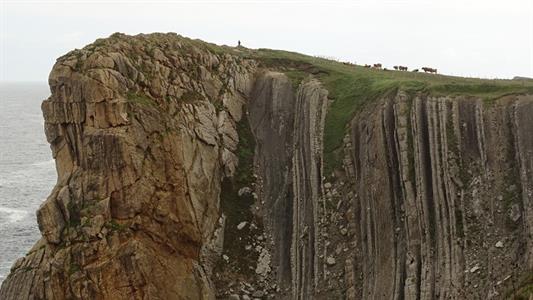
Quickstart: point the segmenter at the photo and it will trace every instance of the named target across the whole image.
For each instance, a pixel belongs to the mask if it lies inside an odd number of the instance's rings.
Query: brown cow
[[[367,68],[371,68],[372,66],[368,64],[365,64],[364,67]]]
[[[382,64],[380,63],[376,63],[378,64],[374,64],[373,67],[376,69],[381,69],[382,68]]]
[[[396,70],[400,70],[400,66],[394,66],[392,67]]]
[[[405,66],[399,66],[399,70],[402,71],[406,71],[409,69]]]
[[[437,69],[432,68],[428,67],[423,67],[422,70],[427,73],[435,73],[435,74],[437,73]]]

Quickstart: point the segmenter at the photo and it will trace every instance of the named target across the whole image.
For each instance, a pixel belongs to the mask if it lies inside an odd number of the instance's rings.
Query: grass
[[[291,82],[294,89],[296,90],[297,88],[300,84],[308,75],[307,73],[299,70],[289,70],[285,72],[285,74],[289,79]]]
[[[522,300],[528,300],[533,294],[533,273],[530,273],[523,277],[523,278],[520,282],[518,287],[512,290],[507,292],[504,297],[505,299]]]
[[[201,100],[205,98],[199,93],[195,91],[192,91],[188,90],[181,96],[180,101],[187,103],[193,103]]]
[[[113,219],[108,222],[107,222],[103,225],[111,232],[112,232],[116,231],[121,232],[125,231],[128,227],[127,225],[121,224],[116,221],[116,220]]]
[[[78,264],[72,263],[74,264],[70,264],[68,270],[68,275],[71,276],[75,273],[81,270],[80,266]]]
[[[138,93],[128,92],[127,96],[127,100],[133,103],[134,103],[147,106],[153,106],[157,105],[152,101],[154,100],[151,99],[147,96],[143,94]]]
[[[341,164],[340,151],[347,124],[365,104],[400,89],[412,95],[422,93],[437,96],[463,96],[480,97],[489,102],[509,94],[518,94],[533,93],[533,82],[529,82],[509,80],[492,80],[408,72],[390,71],[368,69],[358,65],[346,65],[340,62],[314,57],[292,52],[266,49],[249,50],[249,56],[259,60],[266,66],[280,69],[286,73],[293,83],[298,82],[306,74],[312,74],[320,80],[329,92],[329,97],[332,101],[327,113],[324,134],[324,152],[325,174],[329,174]]]
[[[533,283],[530,283],[522,288],[514,295],[512,299],[517,300],[526,300],[530,299],[530,296],[533,295]]]
[[[364,105],[392,92],[401,89],[409,94],[422,93],[437,96],[456,96],[479,97],[490,103],[503,96],[511,94],[533,94],[533,81],[527,80],[509,80],[469,78],[445,75],[368,69],[358,65],[346,65],[341,62],[287,51],[264,49],[250,49],[243,47],[235,47],[221,46],[187,38],[171,33],[158,33],[147,35],[138,35],[135,39],[117,32],[106,39],[97,41],[83,49],[88,50],[101,47],[111,47],[117,43],[124,42],[147,49],[156,44],[164,49],[169,47],[179,52],[191,54],[193,48],[199,48],[218,56],[230,54],[238,60],[253,59],[259,62],[263,66],[276,69],[286,73],[295,87],[306,77],[311,74],[321,80],[324,86],[329,92],[329,96],[332,101],[327,113],[324,134],[324,152],[325,174],[329,174],[334,169],[340,166],[339,152],[347,124]],[[150,100],[138,95],[132,95],[130,101],[149,106]],[[186,95],[183,100],[194,101],[198,95]]]

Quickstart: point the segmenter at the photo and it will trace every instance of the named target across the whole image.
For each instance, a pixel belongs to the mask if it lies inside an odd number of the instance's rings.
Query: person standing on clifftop
[[[238,47],[242,46],[241,45],[241,41],[239,39],[238,41]]]

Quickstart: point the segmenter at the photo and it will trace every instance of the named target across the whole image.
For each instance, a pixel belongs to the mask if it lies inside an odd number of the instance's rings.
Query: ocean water
[[[40,237],[35,213],[40,204],[44,201],[51,191],[57,179],[54,162],[49,145],[46,140],[43,126],[44,122],[40,107],[42,101],[51,94],[46,83],[0,83],[0,283],[4,280],[16,259],[26,254],[33,245]]]

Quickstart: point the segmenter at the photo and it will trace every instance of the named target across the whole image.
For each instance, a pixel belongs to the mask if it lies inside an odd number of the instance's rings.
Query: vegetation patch
[[[193,103],[204,99],[204,96],[198,92],[193,90],[188,90],[182,95],[180,99],[182,102],[189,103]]]
[[[213,103],[214,106],[217,112],[219,112],[225,110],[225,109],[224,105],[222,101],[217,101]]]
[[[473,96],[483,98],[487,103],[491,103],[497,99],[510,94],[518,94],[533,93],[533,87],[529,86],[525,86],[517,83],[512,83],[505,85],[494,82],[489,82],[487,83],[474,83],[470,84],[462,83],[454,83],[438,84],[431,86],[430,90],[434,95],[445,96]]]
[[[356,65],[346,65],[340,62],[301,54],[293,52],[265,49],[249,50],[242,54],[261,61],[265,67],[277,68],[286,73],[293,82],[302,77],[302,72],[315,75],[329,92],[329,97],[332,101],[327,113],[324,134],[324,161],[326,174],[330,174],[332,170],[340,166],[341,162],[340,149],[348,122],[363,108],[365,104],[385,96],[392,91],[399,89],[411,95],[418,93],[428,94],[436,96],[466,96],[481,97],[489,102],[509,94],[516,94],[533,93],[533,82],[518,82],[514,80],[493,80],[408,72],[369,69]]]
[[[533,294],[533,281],[530,282],[530,283],[519,289],[519,291],[514,295],[512,299],[517,300],[527,300],[532,298],[530,298]]]
[[[127,95],[127,99],[129,102],[141,105],[148,106],[156,106],[156,105],[154,101],[144,94],[131,92],[128,92]]]
[[[526,81],[470,78],[418,72],[407,72],[388,70],[377,70],[357,65],[347,64],[337,61],[286,51],[267,49],[250,49],[243,47],[219,46],[199,40],[190,39],[174,34],[151,34],[150,38],[140,35],[133,41],[123,34],[117,33],[104,40],[97,40],[94,45],[128,42],[134,47],[145,47],[149,49],[154,46],[163,48],[170,47],[184,53],[201,50],[219,56],[230,54],[238,60],[253,59],[259,62],[261,66],[276,69],[286,73],[294,86],[298,86],[300,82],[310,74],[318,78],[329,92],[331,103],[327,113],[324,134],[324,155],[325,171],[327,175],[341,164],[340,151],[347,124],[368,102],[377,100],[395,89],[400,89],[410,94],[421,93],[437,96],[466,96],[479,97],[489,102],[509,94],[533,94],[533,81]],[[151,100],[140,95],[131,95],[132,101],[145,105],[154,104]],[[194,101],[204,96],[191,92],[182,97],[182,101]],[[150,73],[146,66],[141,66],[141,70],[149,80]]]
[[[239,196],[239,190],[244,187],[251,187],[254,181],[253,172],[253,158],[255,146],[255,141],[248,122],[247,118],[243,117],[241,121],[237,124],[237,130],[239,137],[239,142],[237,152],[239,163],[235,174],[233,178],[225,178],[222,183],[221,198],[220,200],[223,213],[226,215],[226,221],[224,233],[224,250],[229,259],[227,261],[220,259],[215,269],[217,273],[222,275],[217,284],[225,285],[226,276],[222,274],[232,274],[231,278],[241,278],[246,281],[255,275],[255,269],[249,268],[255,266],[258,258],[258,254],[253,247],[246,249],[245,246],[252,246],[254,242],[254,238],[262,234],[263,230],[261,221],[252,213],[253,206],[255,199],[251,193],[243,193]],[[241,222],[247,222],[245,226],[239,230],[237,227]],[[249,226],[252,224],[256,226]]]
[[[125,231],[128,227],[127,225],[121,224],[116,221],[117,220],[112,219],[104,224],[105,227],[111,232],[112,232],[116,231],[121,232]]]
[[[291,70],[284,72],[291,82],[294,89],[295,91],[301,83],[309,74],[305,72],[298,70]]]
[[[77,264],[73,263],[72,265],[71,263],[68,269],[68,275],[70,276],[77,272],[81,270],[80,266]]]
[[[504,299],[521,300],[527,300],[531,299],[531,296],[533,296],[533,273],[529,273],[528,275],[524,276],[524,277],[520,282],[517,288],[512,288],[514,289],[506,293]]]

